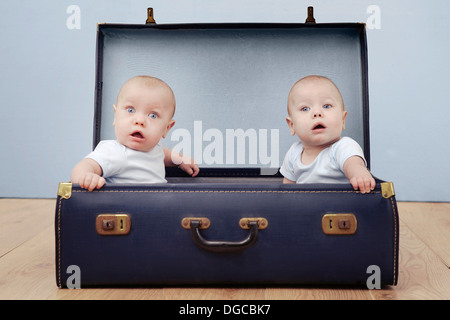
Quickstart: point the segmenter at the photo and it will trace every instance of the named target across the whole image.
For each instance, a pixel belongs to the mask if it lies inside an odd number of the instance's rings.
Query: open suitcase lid
[[[282,163],[287,150],[299,138],[291,136],[285,119],[287,115],[287,96],[293,84],[302,77],[312,74],[327,76],[336,84],[341,92],[348,114],[342,135],[351,137],[360,143],[370,168],[368,84],[367,65],[367,47],[365,25],[361,23],[211,23],[205,24],[98,24],[97,40],[96,85],[94,130],[94,148],[100,140],[115,139],[113,123],[113,108],[120,88],[126,80],[137,75],[146,74],[162,79],[172,88],[175,94],[177,106],[174,117],[176,123],[162,143],[164,147],[171,148],[193,157],[202,169],[202,174],[225,175],[230,172],[241,172],[245,175],[275,175]]]

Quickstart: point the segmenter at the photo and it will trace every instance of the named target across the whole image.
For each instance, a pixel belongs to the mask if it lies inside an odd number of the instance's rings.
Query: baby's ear
[[[345,130],[345,123],[347,115],[347,111],[344,111],[343,114],[343,121],[342,130]]]
[[[291,118],[290,117],[286,117],[286,121],[289,127],[291,135],[293,136],[295,135],[295,131],[293,127],[293,122]]]
[[[116,109],[117,109],[115,104],[113,104],[114,114],[113,126],[115,126],[115,117]]]
[[[167,126],[165,131],[162,136],[164,138],[165,138],[170,130],[174,125],[175,124],[175,120],[172,119]]]

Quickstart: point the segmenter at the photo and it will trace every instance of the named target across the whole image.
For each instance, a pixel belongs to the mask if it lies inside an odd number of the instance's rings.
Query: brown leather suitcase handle
[[[247,238],[241,241],[232,242],[226,241],[215,241],[207,240],[201,235],[200,230],[201,223],[200,220],[191,220],[190,223],[191,236],[195,244],[204,249],[208,251],[217,252],[231,252],[240,251],[248,248],[256,243],[258,235],[258,221],[251,221],[248,223],[249,227],[249,234]]]

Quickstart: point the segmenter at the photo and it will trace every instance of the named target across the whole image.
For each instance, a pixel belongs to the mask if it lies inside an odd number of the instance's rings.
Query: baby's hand
[[[355,190],[359,189],[362,194],[367,193],[368,193],[375,188],[375,181],[373,177],[369,174],[364,176],[354,177],[350,179],[350,182]]]
[[[200,170],[195,160],[185,156],[173,150],[164,148],[164,156],[165,154],[164,162],[165,166],[171,167],[173,166],[177,166],[184,171],[189,175],[193,177],[197,176]]]
[[[97,174],[88,172],[84,176],[83,178],[82,176],[78,182],[81,188],[88,189],[89,191],[93,191],[95,189],[100,189],[105,183],[105,179]]]
[[[355,190],[359,189],[361,193],[368,193],[375,188],[375,180],[369,171],[365,166],[364,160],[358,156],[352,156],[345,162],[344,167],[344,172],[346,176],[349,180]]]
[[[77,164],[72,171],[71,176],[71,182],[79,184],[81,188],[87,189],[90,191],[94,190],[95,188],[100,189],[105,183],[105,178],[101,177],[102,169],[98,163],[94,160],[90,158],[85,158]]]
[[[179,165],[179,168],[186,172],[189,175],[193,177],[197,176],[200,170],[198,165],[196,164],[194,160],[183,156]]]

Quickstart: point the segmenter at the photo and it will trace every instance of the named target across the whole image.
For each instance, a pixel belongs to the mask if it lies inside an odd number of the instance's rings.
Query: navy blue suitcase
[[[206,24],[98,24],[97,47],[94,146],[101,140],[113,138],[112,106],[121,83],[136,74],[148,74],[161,78],[172,86],[177,98],[176,129],[163,145],[192,154],[202,169],[197,178],[186,177],[179,169],[167,169],[167,184],[139,185],[107,185],[91,193],[71,183],[59,183],[55,217],[56,253],[56,278],[58,287],[201,285],[300,285],[304,284],[361,285],[396,285],[398,280],[399,221],[393,184],[377,179],[375,191],[363,195],[347,184],[283,184],[278,169],[282,158],[293,140],[285,123],[287,94],[292,84],[302,76],[311,73],[331,76],[340,88],[349,113],[345,134],[360,142],[370,166],[369,142],[367,52],[365,25],[357,23],[234,23]],[[260,148],[255,160],[250,151],[252,142]],[[239,159],[243,144],[249,153]],[[223,155],[219,149],[218,138],[222,138]],[[213,144],[215,153],[208,152]],[[234,145],[227,141],[232,136]]]

